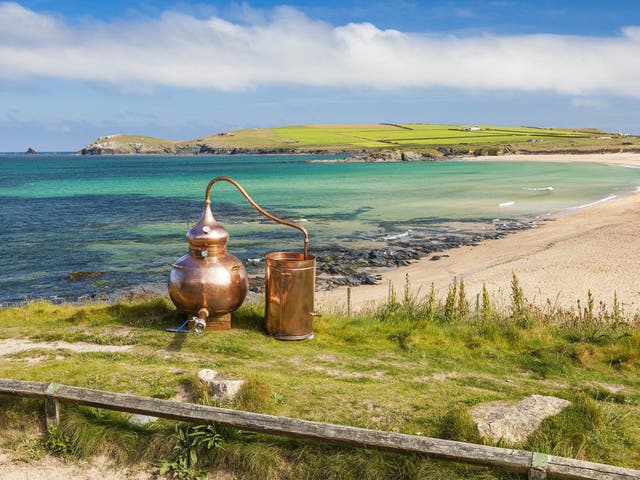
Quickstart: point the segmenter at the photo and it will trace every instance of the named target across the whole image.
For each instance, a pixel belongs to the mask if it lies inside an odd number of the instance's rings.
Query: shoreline
[[[599,199],[580,209],[570,209],[557,212],[542,222],[512,222],[504,225],[503,230],[481,235],[476,232],[463,232],[455,238],[435,241],[425,236],[424,241],[410,242],[398,239],[370,251],[341,249],[316,252],[319,260],[326,256],[327,264],[318,264],[316,283],[318,305],[324,308],[344,308],[346,304],[346,289],[352,288],[352,306],[357,309],[373,302],[383,302],[387,299],[389,280],[394,286],[397,293],[402,291],[407,273],[414,291],[428,292],[433,281],[439,296],[444,293],[454,277],[464,277],[471,304],[475,303],[475,296],[481,289],[484,281],[498,304],[508,304],[510,290],[511,272],[500,271],[487,255],[501,259],[502,264],[511,265],[518,277],[529,300],[542,305],[549,297],[553,303],[567,307],[575,306],[578,298],[584,302],[590,288],[598,301],[602,300],[611,306],[614,289],[620,299],[637,310],[640,305],[640,293],[632,289],[634,271],[619,266],[633,262],[633,251],[618,242],[601,242],[596,246],[607,253],[603,256],[592,248],[592,255],[603,257],[595,267],[602,274],[592,282],[583,274],[593,266],[584,256],[585,245],[577,241],[558,258],[534,258],[545,241],[550,244],[566,239],[569,231],[587,230],[594,225],[604,228],[616,227],[617,237],[627,238],[628,229],[634,226],[623,225],[634,218],[632,212],[627,212],[623,223],[615,225],[606,222],[606,218],[614,214],[630,201],[640,206],[640,193],[630,193],[613,198]],[[465,161],[522,162],[602,163],[640,168],[640,154],[619,153],[612,154],[572,155],[514,155],[458,158]],[[134,285],[111,292],[103,292],[71,298],[67,296],[44,296],[45,301],[78,303],[100,301],[112,302],[129,295],[166,294],[164,283],[151,282],[143,285]],[[563,277],[544,276],[539,270],[548,270],[544,263],[553,262],[563,265],[563,257],[571,258],[580,267],[573,277],[559,283]],[[488,270],[483,278],[473,266],[479,262]],[[611,250],[620,251],[625,250],[627,258],[613,258]],[[624,273],[624,280],[611,278],[611,269]],[[640,243],[631,238],[625,242],[640,251]],[[522,241],[511,257],[507,255],[513,242],[517,244]],[[622,284],[622,288],[600,288],[597,283],[608,285]],[[21,305],[24,301],[6,301],[1,306]],[[575,288],[570,284],[577,276],[582,278]],[[584,216],[601,218],[580,221]],[[356,265],[366,265],[362,270]],[[640,228],[636,231],[640,239]]]
[[[484,240],[476,246],[464,246],[441,252],[450,255],[435,262],[427,256],[411,264],[383,273],[379,284],[351,287],[351,309],[356,311],[387,300],[390,281],[396,292],[401,292],[408,277],[412,293],[423,296],[430,290],[432,281],[439,297],[443,295],[455,277],[464,279],[469,301],[474,307],[477,294],[485,283],[497,307],[509,305],[512,272],[516,274],[527,300],[536,305],[547,307],[577,308],[579,299],[584,308],[589,290],[593,295],[597,306],[600,301],[611,307],[614,291],[626,312],[637,312],[640,308],[640,292],[635,281],[640,265],[640,193],[631,193],[575,211],[560,212],[552,221],[490,241]],[[640,154],[621,154],[564,155],[514,155],[461,158],[467,161],[515,161],[608,163],[640,168]],[[316,300],[322,309],[346,310],[347,287],[339,287],[329,291],[316,293]]]
[[[343,246],[334,248],[323,246],[313,251],[317,261],[315,291],[331,290],[340,286],[348,286],[373,285],[381,279],[381,273],[408,265],[413,261],[433,255],[442,255],[446,256],[445,252],[462,246],[475,245],[484,240],[497,239],[521,230],[535,227],[538,221],[503,219],[498,221],[476,220],[445,221],[428,226],[430,230],[440,226],[441,233],[431,231],[425,234],[420,227],[413,231],[412,239],[407,239],[409,232],[390,235],[386,242],[361,248]],[[150,281],[105,291],[86,293],[81,296],[65,294],[42,295],[28,298],[0,299],[0,307],[19,306],[35,300],[81,305],[96,302],[104,302],[111,304],[139,296],[167,296],[166,279],[160,281]],[[265,282],[262,256],[256,269],[255,264],[245,259],[249,280],[249,288],[248,299],[256,300],[263,295]],[[71,276],[78,274],[79,279],[90,281],[95,277],[102,277],[106,272],[72,272]]]
[[[464,156],[450,159],[452,160],[469,161],[506,162],[540,162],[563,163],[599,163],[621,165],[628,165],[634,167],[640,167],[640,153],[625,152],[619,153],[555,153],[533,154],[510,154],[495,156]]]

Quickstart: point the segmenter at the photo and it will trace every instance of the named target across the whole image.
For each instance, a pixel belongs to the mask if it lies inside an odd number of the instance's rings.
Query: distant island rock
[[[32,148],[30,146],[27,151],[26,150],[25,155],[36,155],[39,153]]]

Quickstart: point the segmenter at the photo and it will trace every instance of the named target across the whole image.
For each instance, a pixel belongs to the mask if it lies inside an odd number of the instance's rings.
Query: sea
[[[449,161],[410,163],[347,163],[313,162],[318,156],[291,155],[141,156],[16,155],[0,154],[0,306],[35,299],[70,300],[123,291],[139,285],[160,285],[166,282],[171,263],[187,252],[185,233],[202,213],[205,187],[211,178],[228,175],[238,181],[261,207],[277,216],[299,223],[310,232],[310,252],[337,249],[354,251],[381,248],[396,240],[454,235],[466,225],[479,231],[503,221],[535,223],[636,191],[640,183],[640,170],[622,166],[586,163],[529,163]],[[216,218],[230,233],[229,251],[251,266],[258,268],[269,251],[301,251],[303,242],[300,231],[273,223],[251,208],[231,184],[217,183],[212,190],[212,209]],[[323,156],[321,160],[340,158]]]

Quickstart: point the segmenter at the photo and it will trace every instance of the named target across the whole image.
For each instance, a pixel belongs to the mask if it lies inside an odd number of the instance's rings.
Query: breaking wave
[[[411,234],[411,230],[407,230],[407,231],[400,233],[387,235],[383,237],[383,240],[394,240],[407,237]]]
[[[617,197],[617,195],[611,195],[596,201],[588,203],[575,207],[573,208],[576,209],[581,209],[593,206],[602,203],[606,202],[613,199]]]

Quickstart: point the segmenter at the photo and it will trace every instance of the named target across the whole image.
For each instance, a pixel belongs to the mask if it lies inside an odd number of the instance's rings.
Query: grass
[[[526,127],[480,126],[478,130],[470,130],[468,126],[428,124],[344,124],[340,125],[311,124],[305,125],[231,131],[186,141],[173,141],[141,136],[123,135],[113,135],[110,140],[135,147],[141,145],[159,151],[169,152],[187,145],[204,144],[214,147],[222,147],[256,149],[294,149],[303,153],[320,150],[328,152],[354,152],[387,149],[401,149],[428,152],[436,156],[440,155],[437,147],[455,147],[462,152],[476,154],[497,154],[505,151],[512,152],[609,151],[638,150],[640,146],[640,139],[613,134],[593,129],[561,129]]]
[[[589,307],[576,311],[534,307],[521,297],[514,276],[512,304],[498,311],[488,291],[478,311],[465,300],[463,281],[451,286],[448,302],[429,293],[422,299],[411,295],[408,288],[391,296],[382,306],[355,316],[330,312],[315,321],[315,340],[283,343],[263,335],[261,305],[246,305],[233,315],[233,330],[178,337],[163,330],[181,323],[182,317],[165,298],[146,299],[113,305],[96,304],[79,307],[38,302],[0,310],[0,335],[6,339],[28,338],[34,341],[62,340],[133,346],[128,352],[76,353],[69,350],[32,350],[2,357],[0,377],[67,384],[169,399],[183,390],[191,390],[197,402],[211,403],[196,377],[199,368],[212,368],[229,377],[247,379],[244,389],[228,407],[312,420],[421,435],[483,442],[469,418],[469,408],[476,404],[496,400],[518,401],[530,394],[554,395],[570,400],[572,405],[559,415],[546,420],[525,445],[504,445],[638,468],[640,464],[640,325],[637,319],[624,318],[624,313]],[[236,478],[312,479],[461,478],[503,479],[519,477],[501,472],[423,458],[336,447],[218,428],[222,448],[198,449],[196,462],[187,469],[194,475],[204,469],[232,471]],[[41,405],[36,401],[0,398],[1,447],[11,449],[21,458],[35,458],[46,450],[73,457],[105,454],[117,463],[179,465],[175,450],[186,427],[162,419],[149,427],[130,426],[122,414],[66,405],[55,441],[47,447],[37,440]]]

